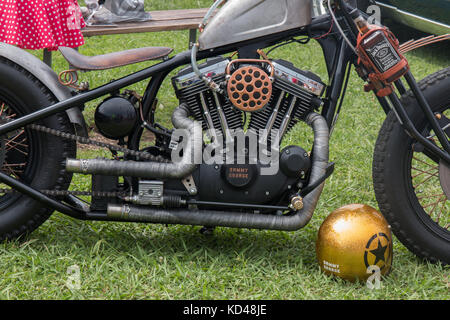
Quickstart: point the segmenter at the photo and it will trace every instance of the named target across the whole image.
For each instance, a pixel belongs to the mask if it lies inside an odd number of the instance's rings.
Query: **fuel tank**
[[[210,49],[251,39],[288,30],[305,26],[311,23],[311,0],[229,0],[216,14],[209,22],[204,31],[199,38],[199,50],[205,50]]]

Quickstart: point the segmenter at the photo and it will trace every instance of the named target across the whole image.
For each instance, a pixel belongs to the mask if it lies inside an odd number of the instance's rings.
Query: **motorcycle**
[[[218,0],[213,4],[199,28],[201,35],[191,50],[171,56],[172,48],[148,47],[87,58],[72,48],[59,48],[72,67],[58,75],[40,61],[24,51],[5,44],[0,44],[0,184],[0,239],[13,239],[31,232],[38,227],[56,210],[75,219],[88,220],[197,225],[208,231],[215,227],[224,227],[294,231],[305,227],[312,217],[326,181],[334,172],[334,163],[329,161],[329,137],[339,117],[352,66],[366,83],[365,90],[374,93],[386,116],[375,147],[373,166],[374,189],[379,206],[398,239],[415,254],[432,262],[450,263],[449,199],[450,195],[450,68],[442,70],[417,83],[403,54],[407,50],[424,44],[424,39],[401,45],[387,27],[367,23],[367,16],[350,1],[326,0],[327,13],[312,18],[312,0]],[[267,49],[292,44],[304,44],[313,39],[322,47],[329,78],[328,84],[312,72],[302,70],[288,61],[270,58]],[[160,63],[92,89],[86,83],[78,83],[77,71],[103,70],[145,61],[162,59]],[[171,80],[180,105],[172,112],[173,128],[166,128],[156,121],[159,88],[170,72],[180,69]],[[95,110],[95,125],[103,136],[117,142],[111,143],[88,138],[83,112],[84,104],[102,96],[104,101]],[[283,137],[295,126],[310,127],[314,142],[310,150],[294,145],[279,149]],[[77,144],[87,144],[111,151],[110,159],[77,159]],[[69,191],[73,174],[89,175],[92,179],[91,191]],[[149,83],[142,96],[124,88],[146,79]],[[154,142],[149,147],[143,137],[149,132],[155,136]]]

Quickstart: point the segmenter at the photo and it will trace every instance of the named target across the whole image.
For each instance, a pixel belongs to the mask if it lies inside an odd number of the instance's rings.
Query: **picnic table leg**
[[[43,55],[43,59],[44,63],[48,65],[51,69],[52,67],[52,52],[47,49],[44,49]]]
[[[197,29],[190,29],[189,32],[189,49],[192,49],[193,45],[196,43],[197,39]]]

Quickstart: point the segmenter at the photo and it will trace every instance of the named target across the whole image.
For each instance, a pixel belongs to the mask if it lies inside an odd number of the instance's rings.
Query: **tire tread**
[[[394,113],[390,111],[380,131],[374,152],[373,167],[373,179],[374,189],[380,210],[389,222],[394,233],[401,242],[412,252],[421,258],[436,264],[440,260],[412,238],[408,236],[406,231],[402,229],[402,227],[396,215],[392,210],[391,205],[389,204],[385,186],[387,185],[386,177],[383,173],[383,169],[386,165],[388,142],[391,136],[393,129],[398,125],[398,121]],[[425,91],[439,82],[450,76],[450,67],[428,76],[418,83],[421,91]],[[415,98],[412,92],[409,91],[401,97],[403,105],[407,106],[415,103]]]
[[[29,234],[39,227],[41,225],[50,217],[54,210],[44,206],[39,209],[26,223],[6,233],[0,235],[0,241],[7,241],[16,239]],[[30,73],[20,66],[0,56],[0,63],[10,66],[18,72],[23,74],[32,82],[36,85],[47,98],[50,103],[57,103],[58,101],[54,95],[50,92],[48,88]],[[62,167],[64,169],[59,170],[54,189],[59,190],[66,190],[69,188],[71,181],[71,175]],[[58,121],[59,129],[63,131],[73,133],[74,129],[65,113],[60,113],[56,115]],[[76,154],[76,144],[67,140],[61,139],[61,143],[63,143],[64,152],[61,156],[65,158]]]

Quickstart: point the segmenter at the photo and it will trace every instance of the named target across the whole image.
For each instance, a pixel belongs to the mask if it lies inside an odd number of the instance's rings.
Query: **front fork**
[[[437,162],[443,161],[450,165],[450,143],[444,131],[439,122],[425,98],[409,68],[408,63],[399,50],[399,42],[395,37],[387,28],[370,25],[367,20],[360,11],[342,0],[337,0],[338,5],[341,9],[344,17],[351,31],[356,39],[356,46],[353,51],[358,55],[357,67],[361,65],[363,71],[361,75],[364,80],[369,80],[369,86],[366,88],[375,87],[380,87],[374,91],[386,113],[389,109],[393,109],[399,121],[407,133],[421,144],[425,148],[424,152]],[[402,74],[414,95],[417,100],[418,104],[443,148],[440,148],[417,130],[397,95],[391,88],[393,82],[401,94],[405,94],[406,90],[401,80],[394,80],[400,76]],[[384,58],[389,58],[396,63],[388,68],[379,55],[374,54],[374,48],[391,48]]]
[[[450,165],[450,143],[444,131],[418,85],[413,75],[408,71],[404,77],[414,95],[418,102],[418,104],[442,146],[442,149],[437,146],[434,142],[426,137],[418,131],[412,122],[405,108],[395,92],[392,93],[386,97],[380,98],[378,99],[386,112],[386,105],[389,105],[395,113],[400,123],[409,136],[417,140],[424,148],[424,152],[438,164],[441,160]],[[396,83],[397,88],[401,94],[405,93],[406,91],[401,81],[399,79]]]

